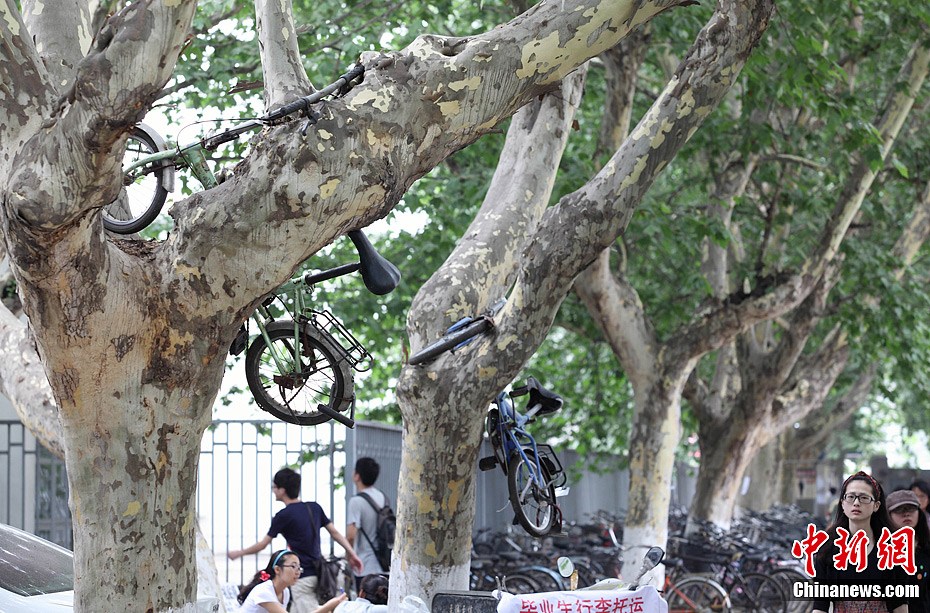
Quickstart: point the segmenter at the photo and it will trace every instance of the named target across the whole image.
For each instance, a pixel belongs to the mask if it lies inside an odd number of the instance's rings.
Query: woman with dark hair
[[[889,494],[886,501],[893,531],[905,527],[913,528],[915,533],[915,548],[914,557],[916,572],[912,579],[920,588],[920,598],[908,598],[909,613],[930,613],[930,555],[930,528],[926,522],[921,520],[922,514],[917,496],[910,490],[898,490]]]
[[[887,570],[879,570],[876,543],[884,528],[891,528],[885,505],[885,496],[879,483],[867,473],[860,471],[846,479],[842,486],[833,521],[827,531],[829,538],[818,551],[815,558],[816,583],[830,585],[876,585],[883,586],[910,583],[903,571],[897,567]],[[892,598],[861,600],[825,599],[814,599],[813,612],[827,613],[833,603],[833,613],[908,613],[907,601],[902,598]],[[866,568],[859,573],[854,562],[842,570],[835,568],[834,556],[840,551],[835,543],[840,527],[848,532],[850,540],[861,531],[866,536]]]
[[[314,613],[373,613],[387,610],[388,592],[388,577],[381,574],[371,574],[361,578],[358,597],[355,601],[348,601],[345,594],[336,597],[320,606]]]
[[[920,510],[924,518],[930,526],[930,511],[928,511],[928,504],[930,504],[930,484],[923,480],[918,479],[913,481],[908,488],[914,493],[918,500]]]
[[[290,587],[294,585],[300,577],[302,570],[297,554],[289,550],[281,550],[273,553],[271,558],[266,568],[256,573],[251,582],[243,587],[237,598],[240,604],[239,611],[247,613],[287,613],[287,607],[290,601]]]

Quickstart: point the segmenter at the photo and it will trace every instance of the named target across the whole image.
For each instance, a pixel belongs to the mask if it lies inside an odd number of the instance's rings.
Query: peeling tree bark
[[[699,335],[695,330],[683,330],[666,344],[656,338],[635,291],[621,275],[611,276],[605,255],[581,279],[576,289],[616,353],[634,388],[635,408],[630,447],[630,504],[624,526],[624,567],[628,575],[639,566],[645,547],[665,543],[674,455],[680,436],[681,396],[688,376],[701,353],[694,351]],[[717,12],[679,68],[678,77],[683,71],[693,70],[702,77],[672,89],[672,96],[695,101],[692,108],[705,115],[721,102],[766,25],[772,6],[765,3],[756,3],[749,6],[718,5]],[[750,319],[754,316],[748,301],[727,317],[701,322],[711,328],[727,327],[743,317]],[[727,74],[723,87],[706,88],[719,74]],[[690,112],[689,105],[683,105],[682,112]],[[640,126],[653,119],[647,116]],[[638,127],[630,138],[636,138]]]
[[[194,489],[199,446],[222,377],[225,352],[240,323],[263,296],[287,279],[301,262],[336,237],[386,215],[412,183],[447,156],[470,143],[654,15],[690,0],[575,0],[543,2],[503,27],[470,38],[421,37],[404,51],[366,57],[365,82],[342,99],[327,104],[319,122],[306,138],[296,138],[297,121],[263,130],[229,181],[174,206],[176,229],[165,242],[140,244],[106,238],[97,212],[117,196],[121,183],[120,162],[127,132],[160,94],[183,46],[195,8],[193,0],[133,3],[109,18],[88,47],[74,39],[39,48],[32,41],[50,41],[52,24],[33,11],[28,28],[13,0],[0,0],[0,200],[4,240],[60,414],[75,528],[76,610],[163,610],[189,608],[194,595]],[[268,36],[261,49],[274,104],[299,86],[293,49]],[[511,314],[575,275],[565,269],[546,282],[539,244],[530,246],[531,282],[511,301]],[[653,170],[664,163],[647,154],[653,139],[665,139],[664,156],[692,130],[667,135],[657,124],[641,131],[638,144],[625,153]],[[504,331],[512,337],[537,329],[526,337],[538,345],[553,313],[546,311]],[[642,178],[625,181],[608,173],[599,177],[608,194],[639,193],[649,183]],[[448,309],[411,327],[414,347],[440,329],[439,320],[454,314]],[[66,5],[96,18],[99,3],[83,4]],[[285,10],[272,18],[266,11],[265,27],[287,22]],[[552,227],[576,221],[569,215],[547,221]],[[467,478],[460,486],[467,502],[471,486]],[[421,565],[414,547],[404,557]],[[63,85],[60,78],[73,66],[73,77]],[[423,431],[422,422],[407,426],[408,432]],[[442,547],[443,564],[456,555]],[[503,351],[500,360],[522,361]]]
[[[433,594],[444,589],[467,589],[475,504],[475,470],[485,411],[491,398],[510,382],[532,351],[545,337],[550,321],[540,320],[557,310],[560,296],[539,296],[550,308],[521,323],[534,327],[524,335],[501,329],[495,342],[477,339],[471,352],[446,355],[424,367],[405,367],[397,391],[404,419],[403,455],[397,503],[399,542],[392,567],[402,569],[392,573],[391,606],[397,606],[403,596],[413,594],[430,601]],[[478,215],[450,257],[417,294],[408,317],[408,330],[430,316],[441,313],[454,320],[474,311],[474,305],[487,305],[506,293],[518,274],[523,243],[532,234],[550,198],[555,176],[581,93],[584,73],[568,78],[560,90],[528,105],[513,118],[497,170]],[[526,315],[517,305],[508,304],[509,319]]]

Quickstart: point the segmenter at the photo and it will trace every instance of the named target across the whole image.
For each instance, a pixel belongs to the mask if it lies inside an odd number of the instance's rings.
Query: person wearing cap
[[[930,528],[923,519],[923,515],[918,498],[911,490],[898,490],[888,494],[886,501],[887,508],[889,513],[892,530],[897,530],[903,527],[913,528],[915,533],[915,559],[916,573],[913,578],[920,587],[920,598],[908,599],[909,613],[930,613],[930,555]]]

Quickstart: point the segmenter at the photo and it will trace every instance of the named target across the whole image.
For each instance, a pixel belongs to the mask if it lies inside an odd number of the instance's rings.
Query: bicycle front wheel
[[[418,365],[433,360],[441,354],[455,347],[461,343],[485,331],[491,326],[491,322],[485,318],[480,318],[458,330],[450,333],[444,336],[411,355],[407,362],[412,365]]]
[[[133,234],[147,227],[157,216],[165,203],[168,191],[166,186],[169,169],[162,161],[150,166],[145,166],[136,169],[124,177],[123,187],[117,199],[103,208],[103,222],[106,229],[117,234]],[[128,138],[126,151],[123,158],[123,167],[127,168],[143,157],[159,152],[159,147],[154,138],[143,128],[136,126]]]
[[[548,471],[544,464],[540,463],[540,467],[543,484],[539,484],[533,477],[535,473],[535,456],[531,447],[525,447],[523,451],[530,463],[527,463],[519,452],[514,452],[508,465],[508,481],[510,500],[518,522],[532,536],[541,537],[547,535],[553,526],[556,514],[556,503],[555,490]]]
[[[730,613],[731,609],[729,604],[727,592],[716,582],[700,577],[688,577],[669,586],[665,594],[665,598],[668,604],[668,613]]]
[[[245,365],[248,386],[259,407],[283,421],[300,425],[317,425],[331,419],[317,408],[322,405],[340,412],[346,411],[354,400],[352,371],[346,360],[337,358],[343,353],[335,342],[311,326],[303,326],[300,341],[300,356],[295,356],[296,346],[293,321],[272,322],[266,329],[271,343],[270,348],[261,335],[256,338],[247,351]]]

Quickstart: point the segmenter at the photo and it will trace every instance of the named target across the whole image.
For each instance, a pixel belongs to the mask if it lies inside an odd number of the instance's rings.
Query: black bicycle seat
[[[529,398],[527,404],[527,409],[539,404],[540,408],[535,415],[544,415],[556,412],[563,407],[563,400],[561,396],[544,388],[534,377],[529,377],[526,382],[525,386],[519,389],[524,393],[529,393]]]
[[[360,273],[366,286],[370,292],[376,295],[384,295],[394,290],[400,282],[401,273],[391,262],[379,254],[361,230],[348,231],[348,235],[354,244],[359,255],[360,265]]]

